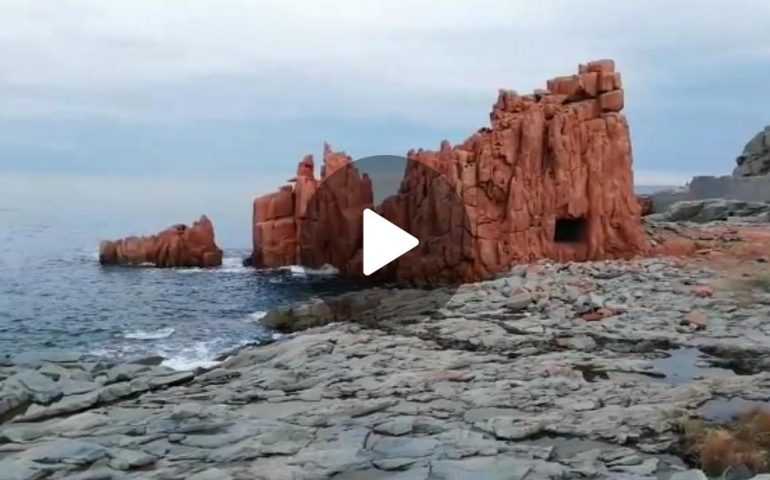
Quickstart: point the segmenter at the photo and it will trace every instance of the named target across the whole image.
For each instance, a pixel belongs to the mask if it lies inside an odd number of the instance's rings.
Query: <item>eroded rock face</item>
[[[445,140],[438,151],[418,150],[406,154],[409,161],[399,193],[385,200],[378,210],[387,218],[419,238],[435,229],[425,218],[441,218],[443,204],[429,182],[420,164],[439,172],[462,197],[470,224],[470,235],[447,233],[447,237],[470,242],[469,268],[448,269],[440,257],[445,247],[400,258],[391,272],[401,280],[476,281],[515,265],[545,257],[561,261],[630,257],[648,250],[640,225],[641,207],[633,193],[632,156],[628,124],[621,112],[625,101],[621,78],[612,60],[600,60],[580,66],[577,74],[548,80],[547,89],[521,96],[512,91],[501,91],[490,115],[491,123],[455,147]],[[303,207],[319,185],[312,175],[312,158],[307,157],[300,163],[295,184],[254,201],[254,265],[275,266],[300,262],[297,226],[305,213]],[[372,197],[365,178],[351,179],[353,185],[363,182],[366,195],[351,192],[351,203],[328,209],[326,221],[339,216],[335,212],[364,208]],[[326,146],[321,181],[334,169],[350,161],[350,157],[334,153]],[[354,244],[360,249],[360,227],[348,220],[334,232],[350,233],[343,243],[346,251]],[[355,274],[348,257],[338,263],[327,255],[324,259],[345,273]],[[408,214],[420,206],[422,215],[418,218]],[[318,238],[319,251],[328,238]],[[341,242],[337,234],[333,248]]]
[[[732,175],[737,177],[770,175],[770,126],[766,126],[762,131],[755,135],[749,143],[745,147],[743,152],[736,160],[737,166]]]
[[[130,265],[151,264],[157,267],[214,267],[222,264],[222,250],[216,245],[213,225],[209,219],[204,215],[190,227],[183,224],[174,225],[156,235],[139,237],[133,236],[115,241],[103,241],[100,245],[99,259],[101,264],[108,265]]]

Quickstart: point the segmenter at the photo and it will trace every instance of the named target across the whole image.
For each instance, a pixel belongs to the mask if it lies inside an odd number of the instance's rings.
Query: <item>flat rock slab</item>
[[[45,349],[29,352],[25,352],[12,357],[12,362],[14,365],[31,366],[38,366],[44,363],[65,364],[70,364],[79,362],[83,356],[79,353],[60,349]]]

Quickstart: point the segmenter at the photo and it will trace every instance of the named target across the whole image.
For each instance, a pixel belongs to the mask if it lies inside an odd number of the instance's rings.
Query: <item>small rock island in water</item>
[[[162,268],[175,267],[213,267],[220,266],[222,262],[222,250],[216,245],[213,223],[204,215],[190,227],[183,224],[174,225],[155,235],[138,237],[133,236],[115,241],[103,241],[99,247],[99,262],[104,265],[151,265]]]

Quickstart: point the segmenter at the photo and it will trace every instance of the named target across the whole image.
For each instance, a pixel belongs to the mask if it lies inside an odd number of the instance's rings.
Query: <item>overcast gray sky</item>
[[[84,175],[248,175],[279,180],[289,176],[303,153],[320,153],[323,140],[354,155],[402,154],[412,147],[436,148],[443,137],[457,143],[488,122],[488,111],[500,87],[526,92],[544,85],[546,78],[575,71],[577,64],[595,58],[614,57],[623,74],[634,148],[637,183],[680,183],[696,173],[729,173],[742,146],[770,120],[770,3],[766,0],[626,0],[380,0],[227,0],[0,0],[0,172]]]

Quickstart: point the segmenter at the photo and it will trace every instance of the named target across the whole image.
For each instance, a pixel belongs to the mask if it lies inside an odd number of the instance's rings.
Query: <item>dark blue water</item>
[[[328,277],[303,275],[296,269],[259,271],[241,266],[241,260],[249,253],[251,197],[257,192],[235,181],[207,182],[192,196],[190,184],[167,187],[154,182],[114,180],[91,183],[76,179],[32,179],[27,181],[0,179],[0,353],[12,353],[46,347],[60,347],[111,358],[123,358],[151,354],[165,355],[170,366],[181,367],[205,363],[241,344],[268,339],[274,334],[261,326],[258,319],[268,308],[309,297],[308,282],[325,282]],[[190,222],[205,212],[214,220],[218,243],[225,251],[224,266],[214,269],[160,269],[136,267],[101,267],[97,262],[98,241],[133,234],[153,233],[173,223]]]

